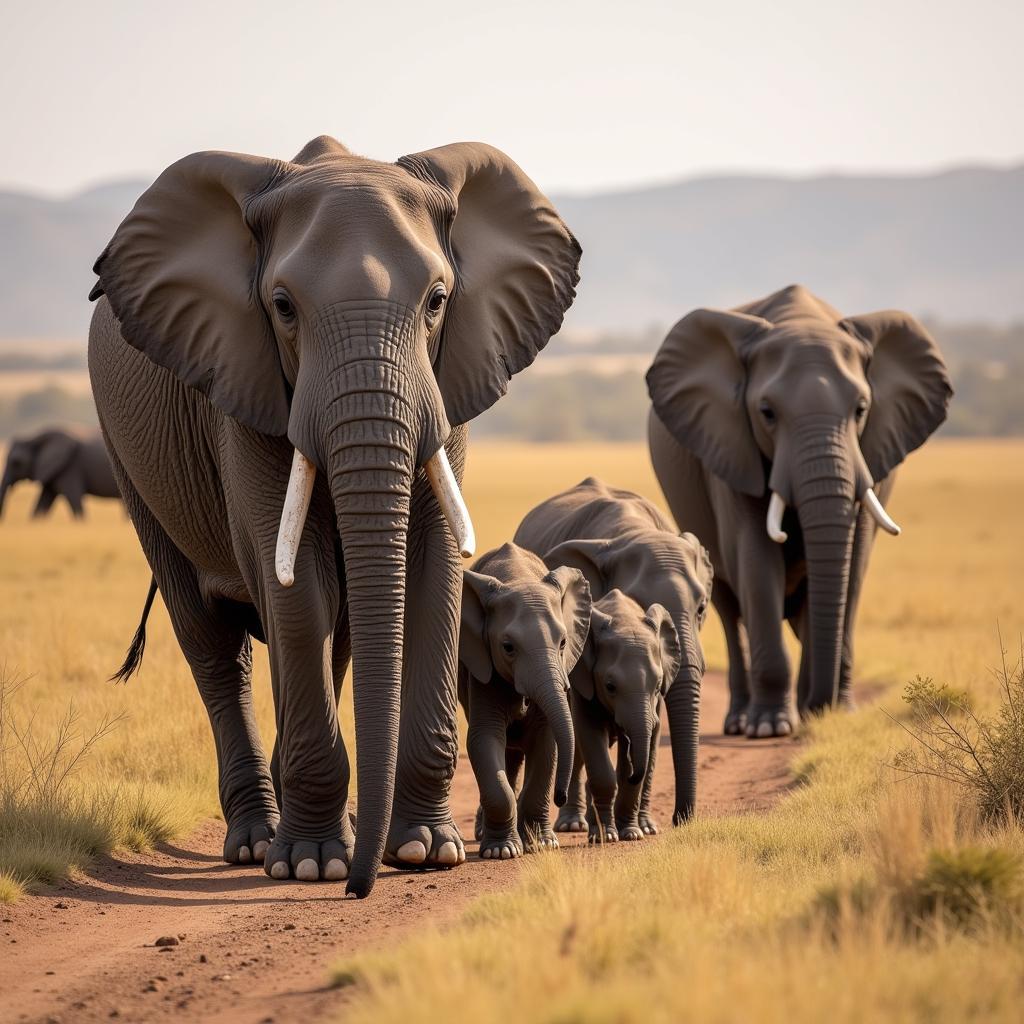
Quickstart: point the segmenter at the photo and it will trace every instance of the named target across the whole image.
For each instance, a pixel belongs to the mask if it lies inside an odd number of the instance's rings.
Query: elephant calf
[[[588,797],[586,811],[590,842],[634,841],[658,830],[650,823],[648,809],[659,735],[662,698],[679,670],[681,654],[677,633],[667,610],[657,603],[646,609],[616,588],[592,605],[590,632],[582,654],[570,676],[570,704],[577,748],[576,762],[569,804],[580,815],[584,810],[578,772],[581,763],[586,766]],[[613,767],[609,751],[617,743],[617,765]]]
[[[573,731],[566,694],[569,673],[577,663],[588,634],[591,611],[590,589],[580,570],[562,567],[549,570],[539,557],[510,543],[483,555],[464,576],[459,647],[459,697],[469,723],[467,748],[480,791],[481,806],[476,827],[482,859],[512,859],[533,848],[558,846],[549,821],[552,781],[555,777],[555,803],[563,806],[573,762]],[[517,809],[516,790],[519,770],[525,760],[525,778]]]
[[[9,449],[5,468],[0,486],[0,515],[8,490],[13,484],[26,480],[38,481],[42,486],[33,513],[34,518],[47,515],[57,497],[65,497],[76,519],[85,516],[82,500],[85,495],[106,498],[120,498],[119,492],[102,438],[98,435],[82,436],[60,429],[49,429],[30,437],[13,440]]]

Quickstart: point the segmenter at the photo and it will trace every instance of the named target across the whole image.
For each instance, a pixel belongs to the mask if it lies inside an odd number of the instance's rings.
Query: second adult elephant
[[[355,156],[334,139],[320,136],[289,161],[225,152],[195,153],[174,164],[144,193],[96,263],[98,303],[90,331],[89,364],[99,415],[127,506],[210,717],[217,748],[228,861],[262,860],[272,878],[347,879],[350,893],[369,893],[383,856],[400,865],[456,865],[466,854],[447,801],[458,752],[456,672],[460,561],[473,547],[457,484],[465,456],[465,423],[493,404],[557,329],[574,294],[580,247],[545,197],[508,156],[483,144],[454,144],[385,163]],[[277,778],[273,780],[252,715],[250,635],[267,641],[278,736]],[[353,840],[347,809],[349,762],[338,724],[336,696],[351,659],[358,760],[358,830]]]
[[[943,422],[952,393],[946,368],[935,343],[922,325],[905,312],[887,311],[846,318],[801,286],[792,286],[736,310],[696,309],[668,334],[647,375],[653,409],[649,422],[650,450],[655,470],[677,522],[697,531],[710,550],[716,577],[713,599],[727,635],[731,700],[724,731],[762,737],[792,733],[800,716],[790,697],[790,666],[782,634],[783,619],[791,623],[802,644],[797,700],[801,710],[814,711],[850,701],[855,613],[876,527],[899,532],[884,508],[898,464]]]
[[[14,439],[9,447],[3,476],[0,482],[0,515],[10,487],[22,481],[36,481],[42,486],[32,516],[39,517],[47,515],[58,497],[64,497],[76,519],[84,516],[83,497],[119,498],[120,494],[102,438],[99,434],[83,435],[64,429],[53,428],[28,437]]]

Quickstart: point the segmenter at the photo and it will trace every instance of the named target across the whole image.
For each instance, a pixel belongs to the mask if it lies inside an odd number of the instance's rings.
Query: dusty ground
[[[231,867],[220,861],[223,824],[210,820],[179,845],[165,845],[152,853],[105,858],[84,876],[0,912],[0,1021],[196,1020],[252,1024],[258,1022],[330,1019],[344,996],[325,987],[328,966],[343,955],[371,945],[394,941],[426,920],[450,920],[477,894],[509,885],[517,873],[516,863],[480,862],[470,842],[468,863],[454,872],[405,873],[384,868],[370,900],[343,900],[343,885],[271,882],[260,869]],[[700,800],[703,813],[717,814],[766,808],[785,790],[794,743],[789,740],[750,741],[718,735],[726,704],[724,678],[712,675],[705,682],[700,763]],[[461,760],[451,798],[460,830],[471,837],[477,790],[467,761]],[[669,750],[662,748],[652,803],[659,823],[670,821],[673,788]],[[584,846],[558,855],[615,856],[615,848],[588,850]],[[153,945],[162,936],[174,936],[177,946]],[[583,837],[565,837],[567,846]]]

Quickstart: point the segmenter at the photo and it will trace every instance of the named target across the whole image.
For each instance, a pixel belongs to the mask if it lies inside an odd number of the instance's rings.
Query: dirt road
[[[105,858],[80,878],[0,910],[0,1021],[51,1021],[55,1022],[196,1020],[240,1024],[330,1020],[343,995],[325,987],[328,966],[345,955],[376,944],[393,943],[426,921],[450,921],[475,895],[508,886],[516,878],[518,862],[496,863],[478,860],[471,842],[467,864],[453,872],[404,873],[384,868],[370,900],[343,900],[343,885],[271,882],[261,869],[231,867],[220,861],[224,825],[210,820],[179,845],[165,845],[152,853]],[[788,762],[796,747],[791,740],[750,741],[718,735],[726,706],[724,678],[711,675],[704,683],[699,785],[701,812],[714,814],[763,809],[777,800],[788,784]],[[463,757],[456,774],[452,803],[463,836],[471,836],[477,794],[470,767]],[[670,822],[673,790],[670,751],[662,749],[652,798],[656,819],[665,826]],[[556,854],[574,857],[615,855],[614,849],[587,850],[585,846]],[[176,938],[177,945],[154,946],[164,935]],[[583,837],[565,837],[567,847]]]

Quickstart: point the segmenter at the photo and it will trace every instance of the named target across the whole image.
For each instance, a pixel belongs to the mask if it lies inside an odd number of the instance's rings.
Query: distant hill
[[[1024,317],[1024,165],[1008,169],[966,168],[925,176],[832,176],[798,179],[771,177],[710,177],[619,193],[555,197],[556,204],[584,245],[583,282],[566,326],[570,332],[636,332],[652,325],[667,326],[696,305],[732,305],[794,281],[802,282],[846,312],[896,305],[942,321],[1005,322]],[[147,182],[125,181],[102,185],[62,201],[9,192],[0,194],[0,337],[83,337],[91,310],[85,298],[92,283],[91,264]]]

